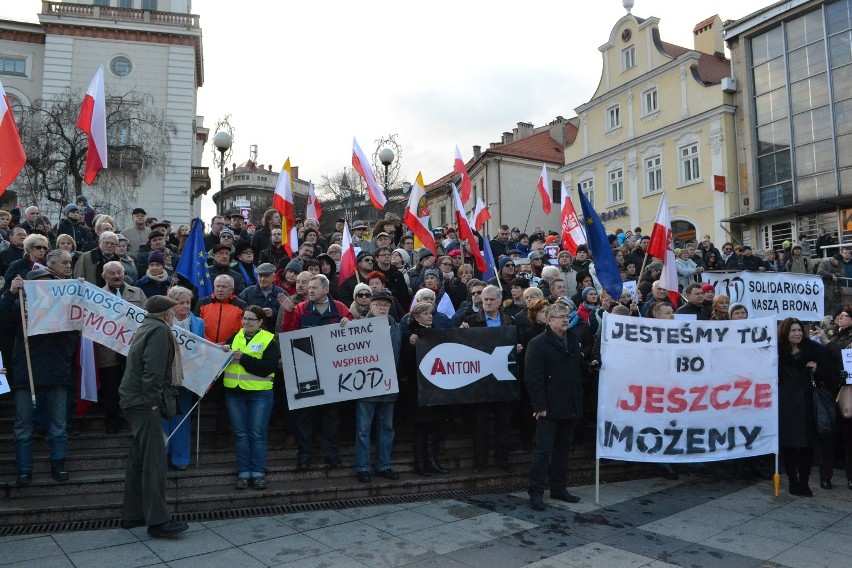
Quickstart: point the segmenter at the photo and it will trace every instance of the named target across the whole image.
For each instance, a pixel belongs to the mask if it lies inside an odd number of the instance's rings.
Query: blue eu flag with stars
[[[623,282],[613,252],[606,235],[602,222],[584,193],[578,186],[578,192],[584,219],[586,236],[593,258],[596,276],[601,285],[616,302],[622,294]]]
[[[207,256],[204,245],[201,219],[195,218],[189,236],[176,268],[176,273],[183,277],[196,288],[198,297],[202,298],[213,294],[213,283],[210,276],[207,264]]]

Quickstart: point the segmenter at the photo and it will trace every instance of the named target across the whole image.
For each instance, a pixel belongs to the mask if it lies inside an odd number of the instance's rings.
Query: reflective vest
[[[243,366],[236,362],[232,362],[225,368],[223,384],[227,388],[238,388],[256,391],[272,389],[274,373],[261,377],[248,372]],[[241,329],[234,338],[230,349],[240,351],[246,356],[261,359],[262,355],[274,338],[273,333],[260,329],[247,345],[243,329]]]

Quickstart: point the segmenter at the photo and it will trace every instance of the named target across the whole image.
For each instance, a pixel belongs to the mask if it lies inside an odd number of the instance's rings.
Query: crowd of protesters
[[[647,254],[650,237],[637,228],[608,236],[624,283],[636,282],[615,299],[600,288],[590,250],[583,244],[572,253],[562,250],[558,233],[538,227],[528,234],[503,224],[489,243],[496,264],[493,277],[485,279],[452,227],[434,230],[437,253],[416,246],[414,237],[394,214],[371,224],[356,219],[349,227],[357,251],[355,275],[339,279],[344,219],[325,235],[313,219],[298,223],[299,241],[291,256],[282,244],[281,214],[270,208],[257,228],[238,215],[213,217],[203,239],[215,292],[199,299],[192,285],[174,272],[191,228],[150,217],[143,208],[133,209],[131,226],[120,228],[112,217],[96,214],[82,196],[64,208],[56,226],[33,205],[13,215],[0,210],[0,274],[4,275],[0,312],[0,345],[16,398],[15,449],[19,485],[32,482],[32,444],[42,434],[50,449],[51,475],[59,482],[70,478],[65,466],[68,433],[75,431],[78,413],[77,358],[79,336],[72,332],[29,338],[38,405],[33,413],[22,345],[21,313],[17,301],[25,279],[81,278],[140,307],[152,296],[167,296],[174,304],[174,323],[234,352],[234,359],[206,397],[216,406],[215,446],[235,449],[237,467],[236,490],[266,489],[267,432],[270,421],[280,421],[296,438],[298,471],[315,467],[315,437],[322,461],[330,468],[346,467],[339,454],[341,428],[354,412],[355,476],[368,483],[372,474],[393,480],[400,478],[392,466],[395,424],[406,423],[413,431],[414,471],[421,476],[449,473],[440,460],[442,439],[449,427],[472,434],[474,473],[493,467],[510,472],[509,447],[519,438],[519,450],[533,452],[529,492],[533,509],[542,509],[545,477],[550,470],[550,498],[575,501],[565,487],[568,450],[574,438],[594,430],[603,313],[668,320],[683,313],[701,320],[743,319],[749,311],[700,281],[701,272],[717,270],[785,271],[818,275],[831,284],[852,276],[852,246],[824,259],[812,259],[808,245],[784,241],[781,250],[759,252],[727,241],[717,248],[709,237],[678,243],[675,251],[680,300],[675,305],[660,279],[664,264]],[[833,304],[825,323],[813,326],[785,319],[779,326],[781,441],[791,494],[809,495],[808,477],[817,447],[822,488],[830,489],[834,458],[845,457],[848,488],[852,488],[852,421],[838,419],[836,439],[814,436],[811,379],[837,392],[841,349],[852,343],[852,307]],[[359,318],[378,318],[389,323],[400,383],[399,394],[288,411],[276,333],[322,325],[342,325]],[[423,329],[499,327],[514,329],[524,389],[520,401],[437,407],[418,406],[416,347]],[[95,351],[105,432],[111,435],[127,428],[118,396],[128,360],[100,345]],[[167,459],[170,468],[182,470],[189,466],[190,420],[177,427],[196,397],[181,386],[178,390],[178,414],[161,425],[172,436]],[[766,478],[766,464],[749,459],[736,466],[743,476]],[[664,463],[659,474],[674,479],[680,473]],[[556,373],[565,381],[559,386],[542,379]],[[371,461],[371,432],[375,431],[375,459]],[[822,232],[817,247],[833,244]]]

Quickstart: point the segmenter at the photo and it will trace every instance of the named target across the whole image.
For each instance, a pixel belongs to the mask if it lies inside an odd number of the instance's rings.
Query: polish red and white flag
[[[562,205],[561,210],[562,248],[566,250],[573,256],[574,256],[579,245],[587,243],[586,237],[578,220],[575,209],[569,195],[567,193],[564,183],[562,183]]]
[[[480,232],[486,221],[492,218],[489,210],[480,197],[477,197],[477,200],[473,217],[473,225],[476,231]]]
[[[546,166],[544,164],[538,181],[537,188],[542,200],[543,212],[547,215],[551,214],[552,204],[550,193],[548,187],[549,187]]]
[[[16,125],[11,106],[1,82],[0,85],[0,197],[14,180],[23,168],[26,162],[26,157]]]
[[[319,221],[322,214],[322,208],[320,203],[315,194],[315,189],[312,182],[309,182],[309,189],[307,197],[306,210],[306,219],[313,219]]]
[[[470,198],[472,190],[472,184],[464,161],[459,150],[458,145],[455,148],[455,156],[453,170],[456,173],[460,174],[462,176],[461,183],[461,195],[460,195],[462,204],[465,204]]]
[[[350,230],[349,232],[348,222],[344,221],[342,240],[342,248],[339,274],[338,278],[339,282],[343,282],[348,278],[355,275],[356,267],[356,260],[355,249],[353,245]]]
[[[278,212],[281,217],[282,244],[288,254],[292,257],[298,248],[298,240],[293,238],[293,229],[295,229],[295,218],[294,203],[292,187],[292,170],[289,157],[288,156],[279,174],[274,191],[272,207]]]
[[[88,135],[88,145],[85,164],[84,180],[89,186],[93,183],[99,171],[108,167],[107,152],[107,138],[104,83],[103,75],[104,71],[102,64],[95,74],[89,86],[81,107],[81,111],[76,126]]]
[[[363,153],[355,138],[353,138],[353,145],[352,164],[355,169],[361,176],[367,185],[369,196],[372,203],[375,208],[381,210],[383,209],[387,201],[383,190],[377,181],[373,171],[369,162]]]
[[[437,258],[437,251],[434,236],[432,232],[430,211],[425,196],[425,188],[422,176],[422,172],[419,172],[411,189],[408,203],[405,210],[403,220],[406,226],[411,229],[415,239],[415,248],[427,247]]]
[[[470,252],[473,255],[476,265],[480,272],[486,272],[487,268],[484,257],[479,247],[475,236],[467,220],[461,200],[457,189],[454,183],[451,183],[452,187],[458,231],[458,237],[460,241],[466,241]]]
[[[678,279],[669,211],[665,193],[663,193],[651,235],[647,253],[662,260],[663,268],[659,281],[666,290],[673,305],[677,307],[680,296],[678,289]]]

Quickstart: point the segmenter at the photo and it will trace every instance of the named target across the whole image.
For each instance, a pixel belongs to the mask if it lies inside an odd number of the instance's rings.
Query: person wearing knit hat
[[[728,311],[729,319],[734,320],[748,319],[748,310],[746,306],[741,303],[732,303],[729,307]]]
[[[354,299],[350,307],[350,311],[355,319],[362,319],[367,317],[369,313],[370,304],[372,297],[372,290],[368,285],[362,282],[357,284],[354,289],[353,295]]]
[[[701,285],[701,289],[704,299],[705,306],[709,309],[711,308],[715,295],[715,289],[712,284],[705,283]]]
[[[163,252],[159,251],[153,251],[148,254],[147,263],[147,267],[144,276],[138,280],[134,285],[145,293],[145,297],[150,298],[157,295],[166,296],[172,284],[172,280],[169,276],[165,269],[165,260]]]
[[[436,295],[436,299],[439,299],[442,292],[442,277],[440,271],[434,268],[430,268],[423,271],[423,283],[424,287],[433,291]]]
[[[404,271],[410,267],[411,256],[406,250],[401,248],[393,249],[391,260],[392,265],[401,271]]]
[[[56,236],[66,234],[72,237],[75,241],[77,250],[81,250],[87,243],[91,239],[90,234],[82,223],[84,216],[82,209],[74,204],[67,204],[63,210],[63,218],[58,222]]]

